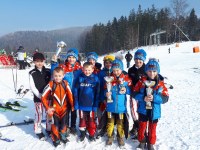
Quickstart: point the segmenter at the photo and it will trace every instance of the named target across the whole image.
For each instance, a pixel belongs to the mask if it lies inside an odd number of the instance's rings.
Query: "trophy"
[[[119,87],[120,89],[119,93],[121,94],[125,94],[124,88],[126,87],[122,84],[124,83],[124,78],[119,78],[120,83]]]
[[[67,45],[65,42],[61,41],[56,43],[58,44],[57,45],[56,56],[58,56],[61,52]]]
[[[104,79],[106,82],[108,92],[111,92],[112,87],[112,83],[111,83],[114,79],[114,77],[110,76],[105,76]],[[111,98],[111,94],[107,99],[107,103],[112,103],[113,101]]]
[[[154,94],[153,93],[153,89],[151,88],[155,85],[155,81],[146,81],[144,82],[147,88],[146,87],[146,92],[147,96],[150,95]],[[151,102],[146,102],[146,109],[152,109],[152,107]]]

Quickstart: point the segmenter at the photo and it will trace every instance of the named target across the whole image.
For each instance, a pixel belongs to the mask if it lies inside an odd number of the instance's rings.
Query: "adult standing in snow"
[[[138,147],[139,148],[144,150],[146,143],[147,145],[148,150],[154,150],[154,145],[156,141],[156,129],[158,120],[161,116],[161,104],[167,102],[169,97],[168,91],[166,87],[165,86],[164,82],[160,77],[159,75],[160,71],[160,67],[158,62],[154,59],[153,60],[149,60],[145,67],[145,71],[147,75],[148,76],[143,76],[139,81],[134,88],[133,93],[134,91],[134,98],[138,100],[139,125],[138,136],[138,140],[140,143]],[[148,131],[147,135],[145,134],[147,126],[148,126]]]
[[[144,63],[146,59],[146,54],[145,50],[141,49],[139,49],[135,52],[134,56],[134,60],[135,64],[128,70],[128,74],[132,81],[132,86],[134,87],[139,80],[144,74],[145,76],[145,63]],[[131,114],[134,122],[132,130],[131,129],[130,134],[134,137],[132,138],[137,139],[137,135],[139,126],[138,116],[137,109],[137,105],[138,105],[136,100],[133,97],[131,102],[130,100],[131,112]]]
[[[36,134],[40,140],[45,140],[45,137],[42,131],[42,128],[41,123],[44,110],[41,100],[41,95],[45,86],[48,84],[51,78],[51,76],[50,69],[48,69],[44,67],[44,63],[45,59],[43,54],[38,52],[39,53],[35,53],[33,57],[33,61],[35,65],[35,68],[29,72],[29,78],[30,88],[33,93],[34,96],[33,101],[34,99],[35,109],[36,110],[35,113],[34,130]],[[50,134],[51,126],[49,123],[48,119],[46,122],[46,131],[49,135]]]
[[[130,66],[130,61],[132,60],[132,56],[129,51],[128,52],[125,56],[125,58],[127,62],[127,68],[131,67]]]
[[[25,55],[25,51],[23,46],[19,46],[18,50],[17,51],[17,60],[19,64],[19,70],[21,70],[25,69],[25,61],[24,63]]]

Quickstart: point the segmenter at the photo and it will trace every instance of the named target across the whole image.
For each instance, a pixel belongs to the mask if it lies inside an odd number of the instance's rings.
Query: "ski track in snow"
[[[200,136],[200,84],[200,53],[192,53],[192,49],[195,45],[200,47],[200,41],[198,42],[190,42],[180,43],[179,47],[175,47],[175,44],[170,45],[142,47],[146,50],[148,58],[155,57],[159,59],[161,68],[161,74],[166,77],[165,82],[173,85],[174,89],[172,90],[169,89],[170,98],[168,103],[162,105],[162,116],[158,123],[157,130],[157,141],[154,147],[159,150],[200,150],[200,144],[199,140]],[[29,125],[8,127],[4,128],[0,128],[0,131],[4,137],[16,140],[10,143],[0,140],[0,150],[40,150],[45,149],[52,150],[56,149],[57,150],[67,149],[74,150],[107,150],[114,149],[119,150],[116,138],[111,146],[105,146],[106,137],[102,137],[94,142],[89,142],[87,137],[84,142],[77,142],[77,136],[70,135],[69,140],[71,141],[64,146],[63,144],[54,149],[50,137],[45,141],[38,140],[33,131],[33,124]],[[34,118],[34,105],[31,92],[28,92],[22,100],[17,100],[23,105],[28,106],[28,108],[23,109],[19,112],[5,111],[7,112],[0,112],[0,125],[4,125],[10,122],[20,122],[28,118]],[[12,69],[0,69],[0,102],[4,103],[8,101],[14,101],[16,96],[14,90],[12,74]],[[17,88],[24,84],[24,90],[29,87],[28,74],[28,70],[23,71],[19,70],[17,71],[18,77]],[[125,147],[122,149],[135,149],[139,143],[130,139],[125,140]],[[125,69],[127,71],[125,59],[123,60]],[[168,54],[168,49],[170,47],[172,53]],[[103,57],[99,57],[99,62],[102,62]],[[130,120],[130,129],[132,126],[132,120]],[[133,54],[136,49],[130,52]],[[42,127],[46,127],[44,123]],[[131,64],[133,64],[132,60]]]

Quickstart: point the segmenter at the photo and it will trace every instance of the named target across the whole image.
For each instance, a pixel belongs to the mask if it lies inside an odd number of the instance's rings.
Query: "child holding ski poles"
[[[48,116],[48,118],[51,118],[51,123],[52,121],[51,128],[51,137],[53,141],[53,145],[56,147],[61,143],[59,142],[67,143],[69,140],[68,141],[67,136],[66,117],[68,112],[67,109],[68,109],[67,105],[70,104],[71,106],[71,111],[75,111],[74,110],[73,96],[71,90],[67,81],[63,80],[64,76],[64,70],[60,67],[56,67],[53,72],[53,81],[50,81],[48,85],[45,88],[42,95],[42,102],[47,112]]]
[[[86,128],[89,134],[89,139],[90,141],[94,141],[95,140],[96,126],[95,118],[95,114],[97,111],[99,96],[99,91],[100,85],[99,80],[97,76],[93,74],[94,69],[93,65],[89,62],[85,62],[83,65],[83,72],[79,77],[76,83],[74,92],[75,104],[75,109],[78,109],[79,111],[79,129],[81,134],[79,138],[80,138],[80,141],[83,141],[85,139],[86,133]]]
[[[64,69],[64,74],[65,72],[64,78],[69,84],[69,85],[71,89],[73,94],[73,91],[75,83],[79,76],[82,71],[82,68],[79,62],[78,61],[78,50],[75,48],[70,48],[67,52],[66,56],[67,58],[64,64],[60,64],[60,66],[57,61],[57,57],[53,55],[51,67],[51,72],[53,72],[54,68],[58,66],[58,65]],[[70,108],[70,105],[67,106],[69,107],[68,110],[69,112],[67,114],[67,122],[66,122],[68,127],[70,127],[70,133],[75,135],[76,133],[76,124],[77,112],[76,110],[72,112]],[[71,120],[69,115],[71,112]],[[71,122],[71,125],[68,123]]]
[[[45,140],[45,136],[42,131],[41,120],[42,122],[43,110],[43,106],[41,102],[41,95],[44,88],[48,83],[50,81],[51,77],[50,69],[48,69],[44,67],[44,63],[45,59],[43,54],[41,53],[35,53],[33,57],[33,61],[35,65],[35,68],[29,72],[29,78],[30,88],[33,93],[34,96],[33,101],[34,99],[35,109],[35,117],[34,126],[34,130],[36,134],[40,140]],[[46,124],[46,132],[49,133],[51,129],[51,127],[47,119]]]
[[[143,149],[144,149],[146,144],[147,144],[147,146],[148,150],[154,150],[154,145],[156,141],[156,129],[158,120],[161,116],[161,104],[167,102],[169,97],[167,88],[165,87],[164,82],[159,75],[160,71],[160,67],[158,62],[154,59],[152,59],[146,64],[145,69],[147,76],[142,77],[139,81],[134,88],[134,98],[139,101],[138,102],[139,123],[138,138],[139,143],[140,142],[138,148]],[[146,136],[146,129],[148,125],[148,132]]]

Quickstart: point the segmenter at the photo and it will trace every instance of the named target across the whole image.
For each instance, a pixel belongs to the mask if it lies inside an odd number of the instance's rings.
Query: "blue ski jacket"
[[[113,101],[112,103],[108,103],[107,101],[106,108],[107,112],[118,113],[126,113],[127,111],[127,95],[130,95],[131,91],[130,93],[130,87],[132,83],[131,82],[130,77],[129,79],[128,75],[124,75],[123,73],[118,77],[117,77],[113,75],[112,75],[114,78],[113,82],[112,80],[111,98]],[[126,92],[122,94],[120,92],[120,87],[122,86],[126,88]],[[124,80],[123,84],[120,84],[119,82],[119,78],[123,78]],[[107,89],[106,89],[104,94],[106,95]]]
[[[98,76],[94,75],[96,74],[92,74],[89,76],[87,76],[82,73],[81,73],[75,85],[74,91],[75,109],[77,109],[85,111],[97,111],[97,110],[99,99],[100,82],[99,81]]]

